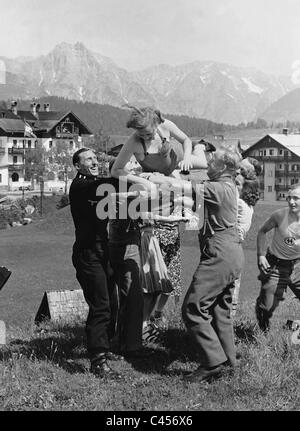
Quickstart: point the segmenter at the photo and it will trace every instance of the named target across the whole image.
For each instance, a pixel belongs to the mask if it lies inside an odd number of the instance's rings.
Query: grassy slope
[[[254,301],[258,291],[257,272],[255,260],[255,234],[257,227],[276,206],[262,203],[257,206],[253,226],[246,244],[246,263],[241,295],[241,304],[235,324],[236,341],[243,355],[242,361],[234,377],[228,377],[212,384],[186,385],[182,380],[182,373],[197,366],[197,356],[193,345],[188,339],[180,320],[180,309],[168,309],[170,320],[169,328],[163,341],[156,348],[155,358],[133,364],[119,361],[113,365],[125,374],[121,382],[99,382],[87,372],[88,363],[86,356],[83,324],[66,325],[60,326],[49,322],[38,328],[31,325],[45,290],[67,289],[78,288],[70,258],[73,239],[73,230],[68,207],[51,216],[51,220],[38,222],[33,225],[0,232],[1,263],[13,268],[13,274],[1,292],[0,318],[8,324],[8,345],[0,350],[0,410],[7,410],[223,410],[300,410],[299,377],[300,348],[290,343],[290,333],[281,329],[287,318],[297,319],[299,307],[290,293],[274,317],[272,329],[267,336],[260,334],[255,325],[254,311]],[[187,287],[198,260],[197,239],[189,237],[183,244],[183,275]]]

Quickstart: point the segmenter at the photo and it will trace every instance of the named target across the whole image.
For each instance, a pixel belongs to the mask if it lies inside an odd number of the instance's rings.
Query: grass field
[[[235,323],[236,343],[243,356],[235,375],[210,384],[185,384],[182,379],[182,373],[197,367],[197,353],[187,337],[180,318],[180,308],[171,302],[168,307],[169,327],[161,343],[152,346],[157,352],[152,360],[133,363],[118,361],[113,364],[124,376],[121,382],[101,381],[95,379],[87,370],[89,364],[86,357],[84,327],[83,322],[59,325],[50,321],[38,327],[34,326],[33,321],[44,292],[50,290],[79,289],[71,262],[71,251],[73,240],[73,227],[68,207],[58,211],[49,218],[24,227],[1,231],[0,238],[1,264],[12,268],[13,274],[0,293],[0,320],[6,321],[8,342],[0,351],[0,410],[168,410],[172,411],[217,410],[300,410],[299,378],[300,349],[290,342],[290,332],[281,328],[287,319],[296,319],[300,317],[298,304],[290,293],[274,316],[270,333],[266,336],[260,333],[255,324],[254,304],[259,288],[257,277],[255,240],[258,227],[281,203],[273,204],[259,203],[256,208],[253,224],[245,245],[246,262],[241,289],[241,302]],[[188,235],[183,238],[182,256],[184,286],[188,286],[199,258],[198,244],[195,236]]]

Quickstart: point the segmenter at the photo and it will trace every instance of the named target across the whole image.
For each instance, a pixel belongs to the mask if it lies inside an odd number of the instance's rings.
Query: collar
[[[79,172],[77,174],[77,178],[82,179],[90,180],[94,180],[94,181],[98,179],[100,177],[96,176],[96,177],[89,175],[85,175]]]
[[[234,181],[231,175],[229,174],[225,174],[215,179],[208,179],[209,182],[227,182],[229,181],[233,183],[234,185]]]

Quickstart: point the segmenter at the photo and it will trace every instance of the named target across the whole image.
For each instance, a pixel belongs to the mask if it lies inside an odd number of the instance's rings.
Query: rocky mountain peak
[[[35,58],[25,58],[9,59],[0,57],[6,66],[8,79],[7,85],[0,85],[0,98],[11,98],[37,97],[49,95],[55,95],[77,100],[120,106],[127,101],[132,104],[156,106],[165,113],[186,115],[208,119],[219,123],[236,124],[254,120],[274,102],[296,87],[288,77],[278,77],[264,73],[254,68],[243,68],[224,63],[209,61],[197,61],[176,66],[161,64],[139,71],[129,72],[119,66],[110,58],[88,49],[81,41],[74,44],[62,42],[57,45],[46,55]]]

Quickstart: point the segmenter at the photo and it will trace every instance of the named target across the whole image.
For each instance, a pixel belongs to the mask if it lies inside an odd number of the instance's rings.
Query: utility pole
[[[44,179],[41,175],[40,177],[40,213],[42,216],[43,212],[43,199],[44,183]]]
[[[65,182],[65,189],[64,193],[65,195],[67,194],[68,178],[68,169],[66,164],[64,168]]]

